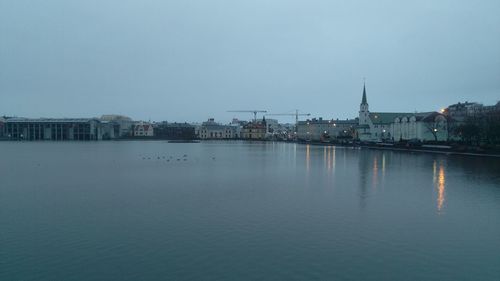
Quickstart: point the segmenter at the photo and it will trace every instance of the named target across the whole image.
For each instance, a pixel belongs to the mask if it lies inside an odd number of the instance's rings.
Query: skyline
[[[139,3],[121,1],[69,3],[62,1],[0,3],[0,114],[33,117],[76,117],[121,114],[140,120],[201,122],[211,117],[223,123],[235,116],[242,120],[251,119],[251,115],[229,113],[225,111],[244,109],[264,109],[271,113],[284,113],[298,109],[315,117],[346,119],[356,117],[362,93],[363,77],[366,77],[368,100],[372,111],[436,111],[453,103],[468,101],[494,105],[500,96],[500,19],[496,16],[500,8],[498,1],[472,3],[461,1],[402,3],[395,1],[345,3],[338,1],[272,1],[233,2],[229,1],[186,1],[181,3],[150,0]],[[294,122],[292,117],[278,120]]]
[[[213,119],[217,123],[223,124],[228,123],[234,118],[240,121],[252,121],[254,118],[247,118],[242,116],[253,115],[253,113],[249,112],[234,113],[235,111],[231,114],[237,114],[242,117],[235,116],[228,120],[218,120],[213,117],[208,117],[203,120],[196,120],[192,121],[182,120],[168,120],[138,119],[130,118],[135,121],[154,122],[162,122],[181,123],[200,124],[208,120]],[[266,119],[278,120],[281,124],[295,124],[295,120],[288,120],[295,118],[295,110],[278,113],[283,116],[273,116],[278,112],[268,111],[265,113],[257,112],[257,120],[261,120],[265,116]],[[23,116],[15,115],[3,115],[1,116],[13,118],[44,119],[53,119],[66,118],[73,119],[100,118],[107,115],[118,115],[126,117],[132,117],[126,114],[106,113],[94,116],[56,116],[58,117],[50,116],[33,116],[29,115]],[[304,116],[303,112],[299,112],[299,121],[310,120],[318,118],[322,118],[324,120],[353,120],[359,117],[355,115],[344,118],[340,118],[335,116],[317,116],[311,112],[308,116]],[[444,107],[439,110],[430,110],[407,112],[410,113],[442,112],[442,110],[448,107]],[[476,101],[463,101],[466,102],[476,102],[487,106],[490,104],[486,104]],[[385,113],[381,111],[370,110],[370,112]],[[454,103],[455,104],[461,101]]]

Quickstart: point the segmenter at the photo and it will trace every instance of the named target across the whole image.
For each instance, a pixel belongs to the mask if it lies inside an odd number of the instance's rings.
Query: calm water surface
[[[313,146],[279,143],[211,142],[195,144],[175,144],[146,142],[35,143],[0,143],[0,280],[340,280],[500,280],[500,160],[496,159]]]

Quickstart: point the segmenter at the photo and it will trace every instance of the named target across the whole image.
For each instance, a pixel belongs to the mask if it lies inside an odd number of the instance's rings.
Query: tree
[[[485,138],[487,143],[490,144],[500,144],[500,111],[494,111],[492,112],[491,112],[486,115],[484,125],[485,123],[484,130]]]
[[[429,122],[424,122],[425,126],[429,132],[433,135],[434,139],[434,141],[438,142],[438,135],[441,130],[447,130],[446,122],[446,118],[442,115],[437,115]]]
[[[439,140],[438,139],[437,135],[438,131],[438,127],[437,122],[427,122],[426,121],[425,126],[429,132],[433,135],[435,141]]]
[[[458,126],[457,126],[456,130],[456,134],[460,136],[462,140],[472,145],[474,141],[476,143],[474,144],[479,144],[481,129],[477,122],[476,121],[472,119],[468,119],[465,123]]]

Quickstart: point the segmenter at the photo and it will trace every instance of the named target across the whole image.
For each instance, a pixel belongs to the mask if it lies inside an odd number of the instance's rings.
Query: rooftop
[[[335,119],[337,120],[332,119],[328,119],[328,120],[320,118],[319,119],[313,118],[314,119],[303,121],[299,121],[298,124],[308,124],[306,123],[315,124],[358,124],[358,119],[343,119],[345,120],[339,119]]]
[[[10,118],[5,120],[6,123],[87,123],[92,121],[96,122],[100,122],[99,119],[95,118],[26,118],[16,117],[14,118]]]
[[[393,122],[397,118],[416,116],[417,120],[422,120],[440,113],[436,112],[432,112],[410,113],[397,113],[375,112],[370,112],[369,116],[373,124],[389,124]]]

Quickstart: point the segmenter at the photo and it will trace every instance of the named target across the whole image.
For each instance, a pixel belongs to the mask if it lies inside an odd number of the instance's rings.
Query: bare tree
[[[424,122],[425,126],[429,132],[433,135],[435,141],[438,141],[438,135],[441,130],[447,130],[446,122],[445,124],[446,119],[443,115],[438,115],[434,117],[432,121],[428,122]]]
[[[433,135],[435,141],[439,140],[438,139],[437,135],[438,133],[438,123],[436,122],[424,122],[425,126],[429,132]]]

